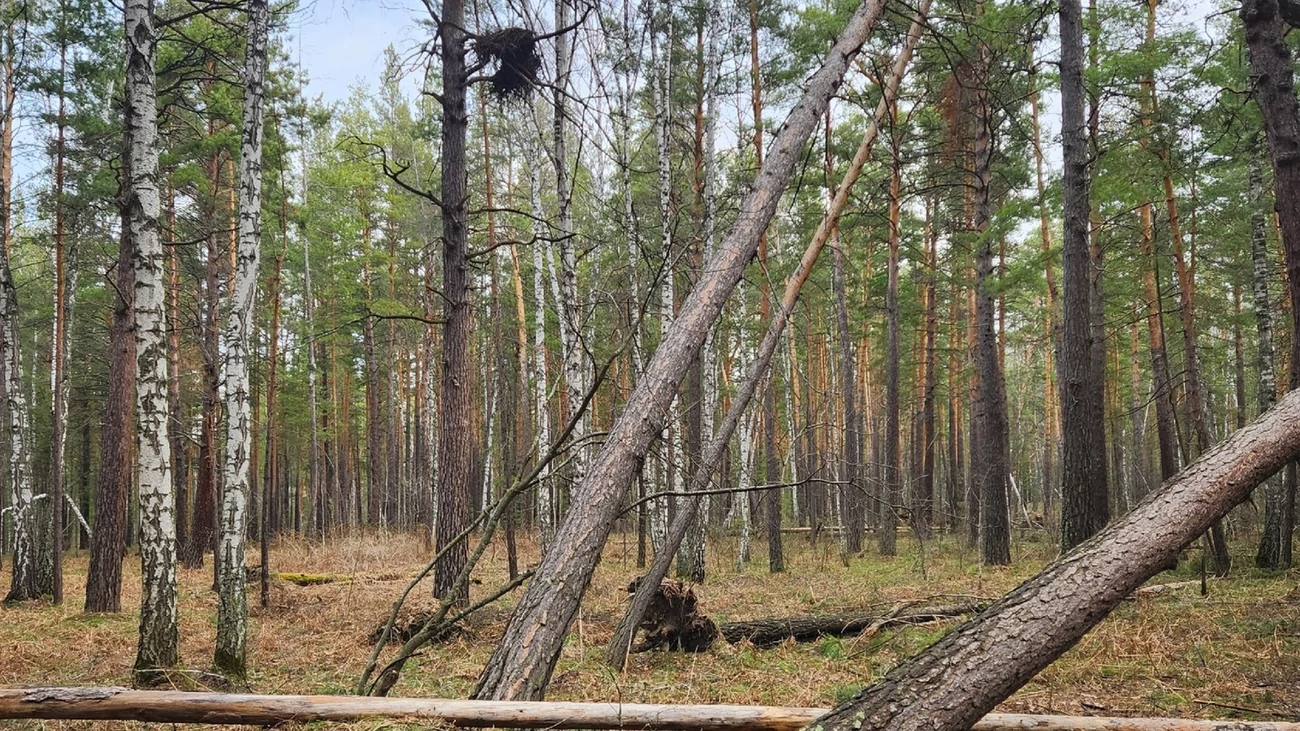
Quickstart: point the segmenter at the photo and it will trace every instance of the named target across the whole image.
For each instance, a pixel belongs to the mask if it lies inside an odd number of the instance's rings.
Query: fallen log
[[[1164,593],[1191,586],[1200,586],[1203,580],[1197,579],[1196,580],[1182,581],[1141,587],[1133,592],[1132,598],[1141,598],[1155,596]],[[1223,577],[1207,577],[1206,582],[1220,580]]]
[[[118,687],[66,687],[56,688],[0,689],[0,719],[141,721],[175,723],[271,725],[288,722],[352,722],[369,719],[406,718],[440,721],[461,727],[549,728],[560,729],[639,729],[669,731],[733,731],[743,729],[758,731],[799,731],[829,709],[723,705],[674,705],[558,702],[479,701],[348,696],[262,695],[130,690]],[[1193,720],[1162,718],[1120,718],[1006,714],[990,714],[974,724],[974,731],[1300,731],[1299,723]]]
[[[904,661],[813,726],[821,731],[857,731],[866,727],[880,731],[964,731],[1066,651],[1146,581],[1167,566],[1182,550],[1284,465],[1300,457],[1300,390],[1293,390],[1278,401],[1278,405],[1207,452],[1122,517],[914,657]]]
[[[799,642],[814,641],[825,636],[851,636],[896,626],[955,619],[981,610],[984,605],[972,602],[941,606],[900,606],[888,612],[869,612],[772,618],[719,624],[720,635],[731,645],[746,640],[759,647],[770,647],[789,639]]]

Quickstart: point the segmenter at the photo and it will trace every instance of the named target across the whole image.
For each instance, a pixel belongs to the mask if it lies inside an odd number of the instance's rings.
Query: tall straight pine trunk
[[[1062,346],[1058,361],[1063,445],[1062,470],[1062,546],[1066,551],[1100,530],[1092,504],[1094,490],[1105,494],[1105,485],[1092,484],[1097,471],[1105,475],[1105,455],[1094,452],[1095,431],[1103,429],[1102,416],[1096,409],[1102,384],[1095,381],[1092,360],[1091,298],[1089,236],[1089,209],[1090,167],[1084,118],[1085,99],[1082,8],[1078,0],[1061,0],[1060,12],[1062,43],[1062,134],[1064,153],[1064,183]]]
[[[444,0],[439,26],[442,67],[442,158],[441,181],[443,256],[443,351],[440,390],[441,405],[438,428],[439,460],[439,486],[435,550],[447,550],[434,569],[434,595],[443,599],[454,595],[458,604],[468,602],[468,586],[454,586],[454,581],[468,561],[466,540],[456,540],[467,523],[473,433],[469,428],[473,395],[472,361],[469,346],[472,337],[468,253],[466,145],[467,141],[465,6],[463,0]]]

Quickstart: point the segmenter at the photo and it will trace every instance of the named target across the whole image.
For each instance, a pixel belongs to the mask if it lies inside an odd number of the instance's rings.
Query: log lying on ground
[[[982,609],[983,605],[973,602],[941,606],[899,607],[887,612],[864,612],[840,614],[770,618],[720,624],[719,629],[724,639],[731,644],[746,640],[759,647],[770,647],[789,639],[801,642],[814,641],[824,636],[850,636],[897,626],[945,620],[953,620]]]
[[[1300,455],[1300,389],[1281,398],[1276,407],[1205,454],[1127,514],[918,655],[902,664],[812,726],[819,731],[926,729],[930,731],[963,731],[1076,643],[1138,587],[1174,559],[1179,551],[1250,495],[1251,490]]]
[[[743,729],[755,731],[798,731],[825,713],[828,709],[749,706],[482,701],[389,698],[358,696],[289,696],[129,690],[115,687],[75,687],[63,688],[0,689],[0,719],[152,721],[162,723],[189,723],[270,725],[288,722],[353,721],[386,718],[410,718],[441,721],[460,727],[550,728],[559,729],[619,729],[729,731]],[[1191,720],[1160,718],[1118,718],[1007,714],[990,714],[972,726],[977,731],[1300,731],[1298,723]]]

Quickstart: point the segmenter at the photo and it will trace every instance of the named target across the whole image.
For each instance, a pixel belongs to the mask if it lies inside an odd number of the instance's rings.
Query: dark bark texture
[[[1275,206],[1285,254],[1288,288],[1293,324],[1291,343],[1289,389],[1300,387],[1300,327],[1300,293],[1300,106],[1297,102],[1290,50],[1285,41],[1286,27],[1277,0],[1244,0],[1240,12],[1245,28],[1251,66],[1256,74],[1252,86],[1254,96],[1264,119],[1274,175]],[[1294,519],[1295,481],[1289,473],[1277,506],[1276,527],[1268,527],[1277,553],[1275,562],[1278,567],[1289,566]]]
[[[1178,552],[1249,495],[1253,488],[1300,454],[1300,393],[1291,392],[1272,410],[1209,451],[1127,515],[1061,558],[974,618],[810,726],[815,731],[922,729],[929,731],[960,731],[969,727],[1074,644],[1134,590],[1176,558]]]

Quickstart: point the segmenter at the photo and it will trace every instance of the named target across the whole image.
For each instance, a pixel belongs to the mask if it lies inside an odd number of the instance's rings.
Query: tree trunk
[[[891,130],[891,174],[889,188],[889,217],[887,283],[885,303],[887,322],[887,344],[886,363],[884,488],[880,505],[880,522],[877,528],[877,549],[882,556],[896,555],[896,543],[898,512],[902,507],[903,485],[901,468],[900,399],[900,321],[898,296],[900,257],[901,163],[897,125],[897,107],[895,102],[890,108]]]
[[[5,602],[37,599],[41,593],[38,566],[37,530],[30,458],[27,445],[28,421],[28,403],[22,377],[19,312],[16,289],[10,265],[8,246],[0,250],[0,376],[3,380],[9,423],[5,426],[8,430],[10,496],[13,515],[14,556],[11,568],[11,585]]]
[[[857,378],[853,336],[849,329],[843,245],[836,226],[832,229],[831,240],[833,256],[832,286],[835,299],[836,333],[839,347],[841,388],[841,448],[839,478],[843,484],[840,489],[841,501],[841,524],[844,535],[844,562],[862,552],[864,517],[861,510],[863,503],[855,493],[863,487],[860,472],[862,440],[857,428],[859,418],[856,388]],[[828,215],[834,203],[834,192],[829,189],[833,155],[831,145],[830,120],[828,115],[826,157],[828,196],[827,210]]]
[[[120,201],[123,226],[120,234],[109,341],[108,379],[100,443],[100,466],[96,489],[96,506],[94,531],[91,537],[90,562],[87,574],[85,610],[89,612],[120,612],[121,571],[124,552],[127,515],[127,497],[132,488],[135,410],[134,401],[136,374],[133,303],[135,290],[134,243],[129,233],[129,156],[124,156],[124,167],[122,171]]]
[[[322,453],[319,434],[323,431],[328,433],[328,422],[322,423],[318,407],[318,371],[314,322],[314,296],[312,287],[310,253],[309,219],[305,217],[308,207],[304,205],[302,246],[303,250],[303,307],[306,331],[306,343],[309,450],[308,455],[308,492],[312,497],[315,516],[316,537],[323,538],[326,533],[328,518],[327,514],[326,481],[322,479],[321,470]],[[309,200],[309,186],[306,130],[300,128],[301,162],[303,179],[301,195],[304,202]],[[330,498],[334,498],[337,491],[330,491]],[[324,451],[328,453],[328,440]]]
[[[1265,123],[1274,175],[1275,207],[1285,255],[1289,301],[1293,319],[1288,388],[1295,389],[1300,383],[1300,307],[1300,109],[1296,97],[1290,50],[1285,41],[1287,27],[1282,20],[1278,0],[1245,0],[1240,11],[1245,27],[1251,66],[1255,73],[1252,89]],[[1290,545],[1294,524],[1294,484],[1289,470],[1287,484],[1281,491],[1273,540],[1279,548]],[[1279,567],[1289,566],[1289,560],[1283,563],[1283,551],[1279,549],[1277,559]]]
[[[385,526],[384,499],[387,492],[387,471],[385,462],[383,425],[380,414],[379,355],[375,348],[374,317],[366,316],[362,323],[362,342],[364,357],[364,379],[367,490],[365,524],[373,528]],[[357,190],[358,197],[364,197],[361,206],[362,228],[362,281],[367,310],[373,305],[374,300],[371,264],[374,227],[368,198],[370,191]]]
[[[126,193],[130,237],[134,244],[135,292],[134,326],[136,345],[138,436],[138,477],[142,590],[138,651],[134,666],[138,677],[151,680],[154,673],[178,664],[177,597],[174,497],[170,477],[170,446],[167,440],[168,421],[164,257],[157,229],[161,206],[158,179],[158,136],[155,97],[155,32],[152,0],[128,0],[125,7],[126,57],[126,125],[129,183]]]
[[[1091,361],[1092,349],[1089,226],[1090,161],[1084,121],[1085,89],[1083,75],[1083,17],[1079,0],[1061,0],[1060,15],[1062,42],[1062,135],[1064,151],[1063,300],[1062,325],[1062,352],[1058,362],[1063,440],[1062,480],[1062,549],[1069,550],[1103,528],[1092,505],[1094,490],[1106,495],[1106,487],[1093,484],[1096,474],[1105,472],[1105,455],[1094,453],[1095,431],[1104,429],[1101,415],[1096,409],[1102,384],[1096,381]]]
[[[188,569],[202,568],[204,555],[213,545],[216,528],[216,502],[218,491],[218,479],[216,461],[219,400],[219,316],[224,262],[218,242],[217,201],[221,187],[221,160],[214,152],[205,163],[207,177],[212,187],[211,195],[205,207],[208,229],[206,237],[207,259],[204,278],[204,313],[202,321],[202,334],[199,348],[202,360],[202,410],[196,486],[192,509],[192,521],[187,542],[180,547],[182,565]],[[210,121],[208,127],[209,136],[215,135],[214,123]]]
[[[439,485],[436,551],[447,550],[435,568],[434,595],[446,599],[455,588],[452,584],[467,562],[466,540],[456,540],[467,524],[471,458],[472,429],[465,428],[470,422],[473,393],[472,364],[469,347],[472,338],[469,264],[467,258],[467,170],[465,157],[467,141],[465,15],[464,0],[444,0],[439,24],[443,82],[441,98],[443,110],[441,183],[443,251],[443,364],[440,387],[441,405],[439,424]],[[468,602],[467,588],[461,588],[456,604]]]
[[[1040,221],[1040,238],[1044,259],[1043,263],[1046,287],[1043,330],[1048,343],[1044,349],[1044,365],[1042,483],[1045,518],[1052,503],[1051,493],[1056,483],[1055,465],[1059,441],[1057,434],[1059,413],[1056,396],[1055,357],[1061,346],[1058,330],[1059,324],[1057,320],[1058,298],[1049,209],[1045,194],[1044,157],[1042,148],[1039,109],[1040,102],[1037,81],[1037,64],[1032,59],[1033,48],[1030,47],[1031,58],[1029,78],[1031,115],[1036,175],[1035,179]]]
[[[978,239],[976,255],[977,276],[975,353],[979,378],[976,413],[980,420],[978,429],[982,454],[976,488],[980,498],[981,557],[986,564],[1001,565],[1010,564],[1007,482],[1008,432],[1004,378],[994,326],[993,269],[993,244],[997,234],[991,231],[991,171],[993,116],[987,85],[991,61],[988,47],[981,46],[979,64],[982,79],[975,91],[976,136],[974,145],[975,177],[973,229]]]
[[[932,217],[937,203],[931,199],[927,204],[924,236],[926,249],[923,276],[924,327],[922,331],[921,359],[923,364],[919,369],[921,400],[918,449],[920,453],[918,495],[914,502],[913,524],[918,536],[924,538],[930,535],[935,494],[935,444],[936,440],[935,419],[935,400],[936,378],[935,368],[937,327],[937,248],[938,234],[933,225]]]
[[[859,635],[865,632],[874,632],[896,626],[956,619],[962,615],[979,611],[983,606],[973,601],[959,604],[932,606],[900,606],[890,611],[855,612],[839,614],[785,617],[723,623],[717,626],[723,640],[731,644],[747,641],[757,647],[773,647],[793,638],[796,642],[807,642],[830,636],[838,637]]]
[[[587,390],[587,378],[581,332],[581,305],[577,285],[577,262],[572,208],[573,186],[569,172],[570,163],[567,148],[569,80],[572,62],[573,30],[565,30],[572,22],[571,0],[555,0],[555,21],[558,34],[555,40],[556,73],[553,91],[554,106],[553,129],[555,167],[561,271],[561,327],[566,334],[563,356],[567,400],[574,415]],[[570,435],[575,444],[568,467],[572,484],[581,483],[589,448],[581,443],[587,432],[588,415],[583,414]]]
[[[56,126],[54,182],[53,191],[55,211],[54,239],[55,249],[55,282],[52,369],[52,425],[49,487],[51,516],[51,591],[53,603],[58,605],[63,603],[63,506],[66,476],[65,459],[67,432],[67,403],[68,323],[72,294],[68,287],[68,252],[66,242],[64,195],[64,170],[66,135],[66,98],[67,42],[59,42],[59,83]]]
[[[751,258],[802,153],[803,145],[817,124],[857,49],[863,44],[884,3],[868,0],[856,12],[822,68],[808,82],[806,92],[790,113],[751,192],[743,199],[737,220],[707,264],[700,282],[691,292],[606,439],[576,494],[575,508],[567,514],[551,550],[545,556],[477,684],[476,698],[522,698],[542,695],[609,531],[613,526],[628,484],[634,477],[654,435],[661,430],[672,399],[689,365]]]
[[[14,60],[17,55],[14,33],[15,22],[11,22],[0,36],[3,52],[0,67],[3,75],[0,79],[3,84],[3,105],[0,111],[0,244],[6,256],[10,250],[13,230],[12,219],[12,182],[17,79]],[[5,379],[0,372],[0,445],[4,444],[3,434],[7,429],[8,418]],[[0,518],[0,566],[2,566],[4,549],[11,544],[8,518]],[[9,516],[15,502],[11,493],[0,488],[0,501]],[[0,467],[0,478],[6,471]],[[0,340],[4,335],[0,329]]]
[[[1251,205],[1252,290],[1258,339],[1257,365],[1259,412],[1266,413],[1276,401],[1277,388],[1274,367],[1273,304],[1269,289],[1271,262],[1267,241],[1264,212],[1260,204],[1263,197],[1263,171],[1258,155],[1253,155],[1249,163],[1249,190]],[[1287,569],[1291,564],[1293,506],[1289,500],[1283,481],[1274,476],[1264,483],[1264,523],[1255,560],[1257,567],[1271,569]]]
[[[253,301],[257,289],[262,227],[261,212],[264,79],[266,67],[269,11],[267,0],[249,0],[247,48],[243,73],[244,89],[239,178],[238,248],[230,307],[223,339],[225,354],[226,439],[218,569],[218,611],[214,667],[232,678],[243,678],[246,674],[247,613],[245,561],[250,485],[250,459],[255,446],[251,428],[255,414],[250,414],[249,399],[250,384],[249,373],[250,342],[253,329]]]
[[[270,604],[269,589],[270,569],[269,542],[273,534],[272,527],[278,528],[278,503],[280,478],[277,412],[279,352],[282,272],[288,243],[286,210],[288,200],[282,197],[281,222],[281,252],[276,256],[273,276],[270,284],[272,304],[266,385],[266,463],[261,499],[262,508],[259,532],[260,569],[259,574],[260,604],[265,610]],[[309,485],[308,494],[312,501],[313,515],[317,513],[317,496]],[[284,171],[281,166],[281,189],[285,190],[283,183]],[[316,428],[313,420],[311,429]]]
[[[808,726],[829,731],[869,728],[950,731],[966,729],[1072,646],[1134,590],[1168,564],[1180,550],[1250,494],[1254,487],[1300,454],[1300,393],[1290,393],[1277,407],[1214,448],[1135,509],[1003,597],[1000,601],[910,660],[904,662],[831,713]],[[1067,31],[1073,25],[1067,6]]]
[[[548,381],[546,338],[546,300],[543,282],[543,253],[540,246],[531,246],[533,256],[534,338],[533,361],[533,406],[538,450],[548,449],[552,440],[549,400],[550,387]],[[553,495],[554,487],[549,464],[538,476],[536,505],[539,547],[543,556],[553,541],[556,520]],[[530,167],[534,238],[539,239],[543,235],[544,210],[542,206],[540,167],[535,164]],[[535,149],[534,160],[541,150]]]
[[[728,407],[719,430],[704,449],[699,467],[692,475],[689,492],[704,490],[717,466],[726,454],[733,434],[740,430],[741,491],[747,488],[745,475],[749,474],[749,447],[752,443],[752,417],[746,422],[746,409],[768,376],[771,361],[800,292],[824,246],[837,229],[837,222],[848,201],[849,194],[869,157],[885,114],[896,97],[900,83],[923,27],[923,21],[931,0],[923,0],[884,88],[884,95],[851,163],[828,205],[825,213],[797,268],[788,279],[775,319],[770,323],[753,358],[740,358],[749,361],[747,371]],[[607,650],[606,661],[622,670],[635,632],[668,570],[670,550],[657,558],[649,571],[643,576],[624,616],[615,631]],[[698,497],[687,501],[672,525],[667,544],[673,551],[683,538],[700,501]],[[746,560],[742,547],[740,561]],[[748,506],[742,498],[740,506]]]
[[[64,687],[0,690],[0,718],[25,719],[148,720],[160,723],[200,723],[274,726],[286,723],[352,722],[397,718],[417,718],[457,728],[620,729],[635,728],[651,731],[798,731],[811,725],[826,709],[757,706],[550,702],[514,702],[343,696],[259,695],[172,691],[145,691],[108,687]],[[1220,731],[1223,721],[1150,718],[1075,717],[1010,714],[989,714],[974,724],[973,731],[1013,731],[1030,728],[1046,731]],[[1234,721],[1232,726],[1239,731],[1300,731],[1300,724],[1280,722]]]

